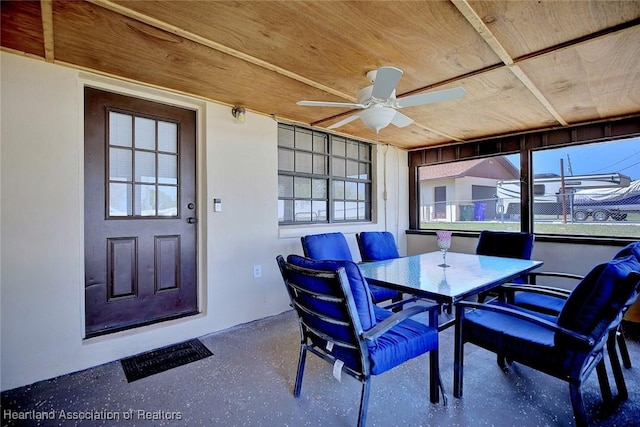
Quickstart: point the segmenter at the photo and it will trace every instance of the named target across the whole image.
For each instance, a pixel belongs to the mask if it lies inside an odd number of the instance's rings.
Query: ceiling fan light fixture
[[[363,121],[366,127],[373,129],[378,133],[380,129],[387,127],[393,119],[396,113],[395,109],[388,107],[373,107],[362,111],[359,115],[360,119]]]

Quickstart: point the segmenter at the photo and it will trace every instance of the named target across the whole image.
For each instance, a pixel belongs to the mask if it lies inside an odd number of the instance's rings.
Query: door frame
[[[78,80],[79,117],[83,117],[85,108],[84,95],[84,88],[88,87],[174,106],[194,110],[196,115],[195,159],[196,207],[196,251],[197,255],[196,277],[197,299],[197,313],[190,316],[176,318],[131,328],[107,334],[90,337],[86,337],[85,316],[85,277],[84,254],[85,249],[84,240],[84,190],[85,186],[84,175],[84,120],[79,120],[79,127],[78,147],[80,155],[79,173],[79,219],[78,223],[80,240],[78,257],[80,266],[79,287],[79,319],[81,330],[81,339],[83,343],[99,342],[124,336],[139,334],[180,323],[196,321],[206,316],[207,310],[206,290],[207,276],[206,262],[207,258],[207,242],[206,231],[207,215],[206,184],[207,171],[206,166],[206,144],[204,139],[206,115],[206,103],[187,96],[116,80],[109,78],[81,73]]]

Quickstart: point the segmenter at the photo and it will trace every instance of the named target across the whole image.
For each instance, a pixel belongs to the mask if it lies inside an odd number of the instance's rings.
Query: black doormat
[[[132,382],[173,368],[206,358],[214,354],[196,338],[192,340],[158,349],[120,360],[128,382]]]

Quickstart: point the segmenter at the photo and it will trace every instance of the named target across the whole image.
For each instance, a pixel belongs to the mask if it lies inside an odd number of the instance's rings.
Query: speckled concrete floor
[[[214,352],[214,356],[128,384],[118,361],[2,393],[3,425],[29,425],[222,426],[352,426],[356,424],[361,384],[345,375],[340,383],[334,379],[329,365],[313,356],[308,358],[301,398],[295,399],[292,394],[298,351],[299,332],[293,311],[200,338],[202,342]],[[520,365],[512,366],[507,374],[498,369],[493,354],[472,345],[465,345],[465,394],[461,400],[452,397],[453,353],[453,327],[441,333],[441,371],[449,398],[448,406],[430,404],[428,397],[428,356],[422,356],[373,379],[368,416],[368,426],[569,426],[574,425],[567,384]],[[634,368],[624,371],[630,398],[609,408],[602,405],[595,372],[584,386],[585,403],[593,426],[640,426],[640,340],[637,335],[628,341]],[[7,411],[52,416],[53,420],[35,421],[7,420]],[[96,420],[71,419],[92,417],[104,418]]]

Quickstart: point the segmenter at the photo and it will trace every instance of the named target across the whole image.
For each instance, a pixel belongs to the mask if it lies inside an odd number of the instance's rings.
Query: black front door
[[[197,267],[195,211],[195,148],[196,120],[195,111],[85,87],[85,324],[88,337],[197,313]]]

